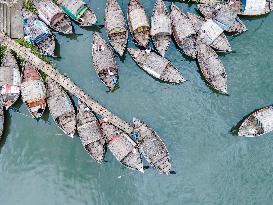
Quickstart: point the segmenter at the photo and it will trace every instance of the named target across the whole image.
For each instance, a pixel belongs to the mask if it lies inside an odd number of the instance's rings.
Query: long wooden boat
[[[146,47],[148,44],[150,36],[150,26],[147,14],[146,14],[143,6],[140,2],[139,0],[129,0],[128,7],[128,22],[130,30],[131,33],[133,38],[139,46]]]
[[[140,171],[140,172],[144,172],[143,168],[143,164],[140,155],[140,153],[136,145],[125,132],[122,131],[113,125],[108,123],[104,118],[101,122],[101,126],[103,131],[104,136],[107,141],[107,145],[110,150],[119,162],[129,168]]]
[[[40,75],[36,68],[31,64],[27,62],[26,61],[23,72],[23,77],[21,86],[21,90],[22,98],[25,103],[33,117],[37,119],[40,119],[46,107],[46,92],[44,84]]]
[[[14,104],[18,99],[20,95],[21,77],[20,71],[17,62],[15,58],[12,54],[10,50],[8,50],[5,54],[3,61],[0,68],[0,83],[1,97],[6,110]]]
[[[206,22],[203,18],[192,13],[188,13],[188,16],[194,26],[195,30],[196,30],[198,35],[198,39],[201,39],[201,41],[215,49],[218,52],[229,52],[231,51],[231,47],[229,42],[227,38],[223,32],[224,30],[222,29],[215,23],[210,19],[209,18]]]
[[[49,0],[43,0],[39,1],[34,1],[34,3],[36,7],[39,18],[43,21],[50,27],[54,30],[61,33],[66,34],[72,34],[73,32],[71,21],[69,18],[56,4]]]
[[[161,56],[164,56],[169,46],[171,38],[171,31],[172,33],[171,26],[171,22],[170,17],[167,11],[167,9],[163,1],[164,0],[157,0],[153,10],[153,12],[151,20],[151,34],[154,46]]]
[[[79,100],[78,101],[77,123],[77,130],[83,146],[86,151],[93,159],[99,163],[103,161],[105,154],[105,140],[102,133],[100,126],[94,114],[84,103]]]
[[[238,135],[240,136],[251,137],[255,137],[260,136],[269,132],[273,131],[273,107],[272,105],[267,107],[259,109],[260,110],[255,111],[248,116],[242,123],[239,128]]]
[[[36,15],[23,8],[22,10],[23,22],[23,26],[25,35],[29,42],[30,42],[38,48],[44,55],[53,56],[54,56],[55,44],[55,38],[44,22],[40,21]]]
[[[136,141],[139,147],[141,152],[148,162],[156,168],[156,169],[165,174],[170,174],[171,170],[171,168],[170,157],[167,149],[164,143],[160,138],[156,132],[155,132],[144,123],[136,118],[134,118],[133,121],[134,129],[139,135],[137,141]]]
[[[223,94],[227,94],[227,74],[226,74],[224,66],[218,57],[218,56],[214,50],[208,46],[200,42],[198,44],[198,49],[197,60],[201,71],[206,80],[211,87]]]
[[[0,100],[0,142],[1,140],[4,128],[4,107],[2,102]]]
[[[96,72],[101,81],[108,87],[110,91],[112,91],[116,89],[118,85],[118,68],[116,64],[115,59],[114,53],[112,49],[100,35],[98,32],[95,32],[93,37],[92,56],[93,63]]]
[[[180,9],[173,3],[171,5],[171,12],[170,16],[172,25],[173,36],[174,36],[175,41],[184,54],[195,59],[197,51],[196,50],[196,32],[190,20],[187,16],[186,14],[182,13]]]
[[[71,100],[67,94],[64,90],[60,85],[50,78],[47,78],[46,82],[47,100],[50,113],[58,126],[63,132],[73,138],[76,130],[76,117],[75,110],[72,104]]]
[[[142,69],[155,78],[161,80],[165,82],[172,83],[176,84],[183,83],[185,80],[178,70],[174,67],[170,61],[154,52],[148,52],[144,50],[136,49],[132,48],[128,48],[128,50],[130,54],[135,61]]]
[[[81,26],[85,27],[94,25],[97,21],[97,18],[95,14],[92,10],[84,1],[80,0],[57,0],[57,2],[56,2],[60,7],[69,17],[75,21]]]

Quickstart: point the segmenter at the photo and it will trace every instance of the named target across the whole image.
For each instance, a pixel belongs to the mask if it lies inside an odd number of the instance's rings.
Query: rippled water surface
[[[64,136],[49,117],[50,124],[31,120],[24,104],[17,103],[22,114],[10,112],[6,117],[4,140],[0,145],[0,205],[54,205],[113,204],[120,205],[150,204],[187,205],[229,205],[272,204],[273,196],[273,146],[272,133],[256,139],[238,138],[230,132],[231,128],[247,114],[260,107],[272,104],[273,77],[273,14],[259,18],[248,18],[242,19],[250,31],[236,37],[228,36],[233,49],[232,53],[221,56],[228,75],[229,96],[220,95],[212,91],[205,83],[195,62],[185,58],[172,42],[166,55],[181,72],[188,81],[184,84],[176,86],[160,83],[139,69],[127,53],[125,60],[116,58],[120,74],[120,89],[113,93],[107,93],[103,84],[99,81],[91,64],[91,39],[96,28],[85,30],[75,25],[76,33],[81,34],[73,37],[57,36],[61,58],[54,61],[57,67],[101,103],[126,121],[131,122],[133,116],[137,116],[153,127],[165,141],[171,155],[173,168],[177,174],[168,176],[162,175],[150,168],[143,174],[129,170],[120,165],[108,151],[106,158],[107,162],[98,166],[84,151],[79,140]],[[91,0],[91,5],[99,19],[99,24],[103,24],[105,0]],[[150,17],[155,0],[142,0]],[[195,5],[175,3],[186,11],[195,11]],[[125,12],[128,0],[118,0]],[[130,37],[129,46],[134,46]],[[101,32],[105,38],[105,28]],[[165,1],[169,7],[171,1]]]

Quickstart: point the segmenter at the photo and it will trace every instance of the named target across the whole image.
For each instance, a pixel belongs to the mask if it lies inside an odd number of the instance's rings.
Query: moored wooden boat
[[[106,4],[105,13],[105,26],[108,38],[110,42],[110,43],[117,53],[121,56],[123,56],[127,44],[128,36],[128,32],[124,15],[117,1],[115,0],[107,0]]]
[[[136,42],[137,44],[141,46],[146,47],[149,41],[150,33],[150,28],[149,21],[144,9],[143,5],[141,4],[139,0],[129,0],[128,7],[128,22],[130,30],[131,33],[133,38]]]
[[[51,32],[45,24],[41,21],[40,21],[36,15],[23,8],[22,10],[23,22],[23,26],[25,35],[29,42],[38,47],[41,52],[45,55],[54,56],[55,44],[55,38]]]
[[[91,9],[84,1],[80,0],[57,0],[57,3],[66,14],[75,21],[81,26],[90,26],[94,25],[97,21],[97,18],[95,14]]]
[[[115,59],[114,53],[112,49],[100,35],[98,32],[95,32],[93,37],[92,56],[93,64],[95,68],[95,70],[97,74],[100,79],[109,89],[111,91],[115,90],[118,85],[118,69],[116,64]]]
[[[16,102],[20,95],[21,77],[20,71],[17,62],[15,58],[12,54],[11,51],[8,50],[5,55],[2,63],[0,69],[0,87],[1,95],[3,106],[5,106],[6,110]]]
[[[23,77],[21,87],[21,92],[23,101],[25,102],[27,107],[34,118],[39,119],[41,118],[44,111],[46,107],[46,92],[44,84],[40,75],[36,68],[31,64],[27,62],[26,61],[23,72]]]
[[[63,132],[73,138],[76,130],[76,117],[75,110],[72,104],[71,100],[68,95],[60,85],[50,78],[47,78],[46,82],[47,100],[50,113],[56,123]]]
[[[78,103],[77,124],[77,130],[83,146],[87,153],[95,160],[99,163],[103,161],[105,153],[105,140],[102,134],[102,132],[99,124],[95,116],[92,112],[84,103],[79,100]]]
[[[200,69],[203,75],[210,86],[216,90],[223,94],[227,94],[227,75],[224,67],[218,56],[214,50],[208,46],[200,42],[198,42],[198,47],[197,45],[198,51],[197,58]]]
[[[167,9],[163,1],[164,0],[157,0],[153,10],[153,12],[151,20],[151,34],[154,46],[161,56],[164,56],[166,51],[168,48],[170,43],[171,37],[171,22],[169,14],[168,15]]]
[[[171,12],[170,16],[172,25],[173,36],[174,36],[175,41],[180,48],[183,52],[186,55],[195,59],[197,51],[196,50],[196,32],[189,18],[183,13],[181,11],[173,2],[171,5]]]
[[[105,119],[101,121],[101,125],[105,139],[107,140],[107,145],[110,150],[119,162],[120,162],[127,167],[133,169],[137,170],[141,172],[144,172],[143,168],[143,164],[140,155],[139,151],[136,145],[125,132],[122,131],[113,125],[108,123]]]
[[[165,174],[170,174],[171,170],[171,168],[170,157],[168,151],[164,143],[160,138],[156,132],[155,132],[144,123],[136,118],[134,118],[133,121],[134,129],[139,135],[137,141],[137,143],[139,147],[141,152],[148,162],[156,168],[156,169]]]
[[[154,52],[148,52],[144,50],[129,48],[128,50],[131,56],[142,69],[152,76],[160,80],[170,83],[174,83],[178,84],[184,82],[185,80],[183,77],[176,68],[172,65],[170,61],[163,57],[159,55],[158,55]]]
[[[1,141],[1,140],[4,128],[4,107],[2,102],[0,99],[0,143]]]

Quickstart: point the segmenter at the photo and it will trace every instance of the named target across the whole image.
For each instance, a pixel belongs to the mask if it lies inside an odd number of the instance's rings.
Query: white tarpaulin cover
[[[205,42],[209,45],[214,42],[216,38],[217,38],[223,33],[223,29],[216,24],[212,19],[208,19],[202,26],[200,32],[201,32],[200,36],[203,40]]]
[[[273,130],[273,107],[272,107],[268,109],[267,109],[262,112],[256,114],[255,116],[258,124],[263,128],[265,132],[268,132]]]
[[[160,15],[153,17],[151,23],[151,35],[155,36],[154,35],[162,33],[171,34],[171,22],[169,17],[165,15]]]
[[[266,0],[246,0],[246,4],[245,9],[243,12],[244,15],[256,15],[263,14],[265,10],[266,4]]]
[[[44,99],[46,96],[45,87],[42,81],[38,80],[28,80],[30,81],[23,82],[21,85],[21,91],[22,97],[25,102],[29,100],[35,100]]]
[[[147,17],[144,10],[142,9],[136,9],[130,12],[130,16],[129,16],[131,24],[133,31],[137,30],[140,27],[144,26],[149,27],[149,23],[147,19]]]

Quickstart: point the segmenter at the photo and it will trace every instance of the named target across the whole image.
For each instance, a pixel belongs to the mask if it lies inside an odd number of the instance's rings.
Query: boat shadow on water
[[[12,115],[7,111],[5,111],[4,114],[4,127],[2,135],[0,138],[0,155],[1,153],[2,148],[6,142],[8,136],[10,132],[11,118]]]

